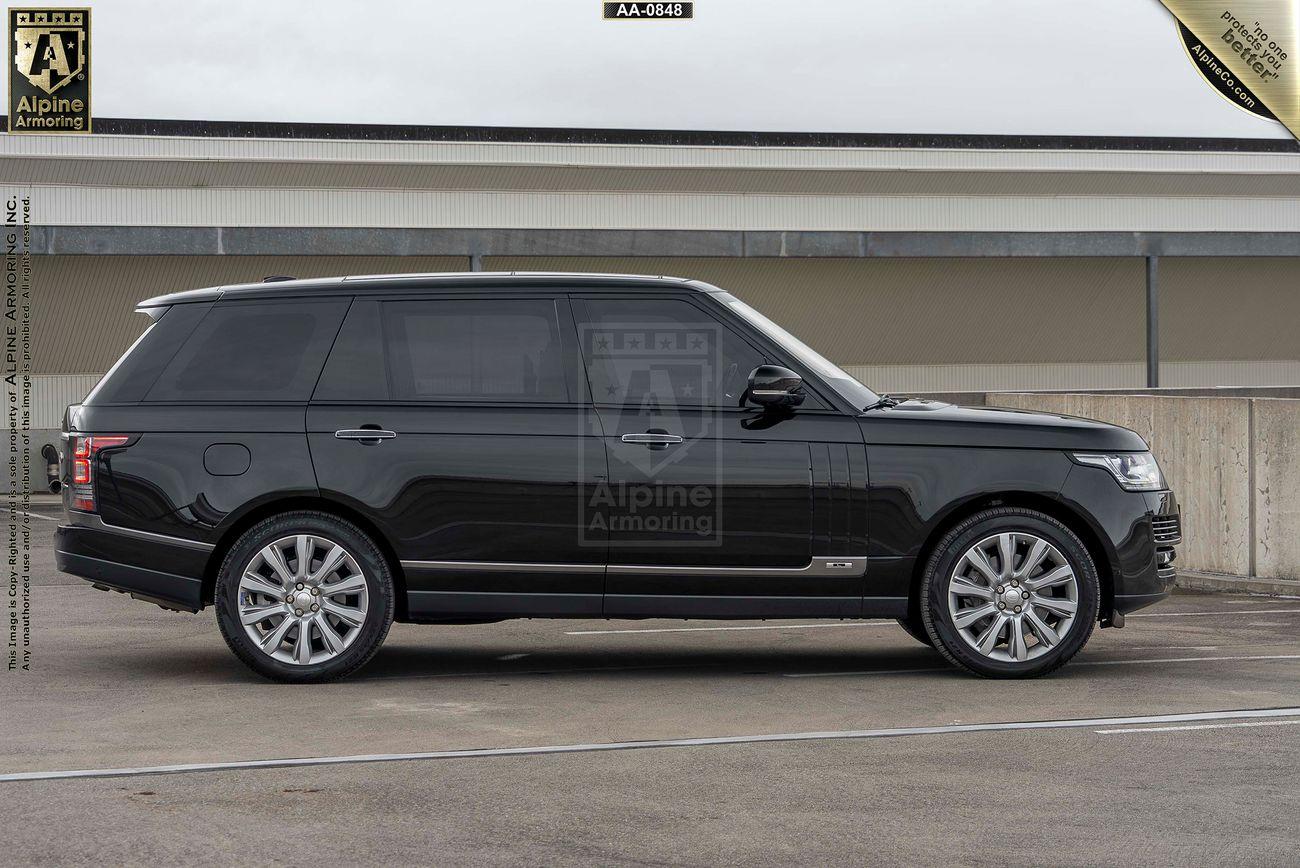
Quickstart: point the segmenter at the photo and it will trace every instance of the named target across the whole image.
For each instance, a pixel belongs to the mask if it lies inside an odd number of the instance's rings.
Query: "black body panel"
[[[99,513],[109,525],[214,544],[232,524],[249,511],[272,500],[316,496],[317,487],[304,433],[305,406],[153,405],[82,405],[69,415],[70,431],[139,435],[129,448],[98,454],[95,467]],[[206,466],[205,453],[217,444],[244,446],[250,456],[247,471],[235,475],[215,474]],[[65,507],[70,490],[65,488]]]
[[[202,581],[210,550],[184,547],[163,541],[125,535],[113,528],[98,528],[66,523],[58,528],[55,535],[56,567],[61,571],[82,577],[94,583],[132,594],[174,608],[196,612],[203,607]],[[82,517],[73,514],[73,522]]]
[[[1172,569],[1162,572],[1157,561],[1157,545],[1153,537],[1152,516],[1180,516],[1178,503],[1173,491],[1143,492],[1127,492],[1120,490],[1108,473],[1100,468],[1075,465],[1061,491],[1062,502],[1088,522],[1105,547],[1109,558],[1116,611],[1123,614],[1157,602],[1167,596],[1173,586],[1174,576]]]
[[[1016,492],[1055,498],[1074,465],[1064,453],[1056,450],[976,448],[956,445],[877,445],[876,417],[869,414],[860,421],[868,442],[867,451],[871,477],[869,499],[870,555],[866,596],[871,597],[908,597],[921,548],[954,513],[973,503],[987,500],[993,493]]]
[[[312,406],[308,413],[308,437],[322,496],[358,511],[380,528],[405,569],[412,617],[476,611],[475,605],[489,606],[483,614],[536,614],[534,607],[547,604],[516,597],[564,594],[559,603],[577,613],[599,614],[606,549],[603,532],[586,529],[585,509],[607,466],[597,418],[584,407],[466,407],[328,404]],[[375,424],[398,435],[392,439],[372,444],[336,438],[335,431]],[[550,565],[552,570],[540,573],[535,565]],[[508,564],[534,565],[531,569],[513,568]],[[593,570],[566,569],[566,564]]]
[[[713,287],[684,280],[586,275],[445,275],[297,281],[202,290],[146,301],[158,324],[84,404],[70,408],[64,425],[70,434],[130,435],[130,442],[92,456],[97,514],[74,512],[56,536],[59,569],[177,608],[197,610],[226,543],[253,519],[291,504],[335,511],[378,535],[408,593],[401,614],[412,620],[479,620],[504,617],[903,617],[926,544],[959,517],[1002,496],[1031,501],[1068,518],[1097,554],[1105,585],[1102,620],[1159,600],[1172,586],[1174,494],[1126,492],[1107,471],[1073,462],[1069,452],[1145,451],[1136,433],[1095,421],[1048,414],[909,401],[865,411],[720,302]],[[591,299],[687,300],[717,329],[763,364],[787,367],[807,395],[802,405],[762,410],[728,392],[725,404],[615,405],[592,391],[581,326]],[[447,399],[435,340],[401,336],[405,380],[395,376],[384,352],[396,342],[386,316],[425,303],[497,301],[549,304],[558,331],[511,394],[493,361],[475,358],[473,377],[507,391]],[[221,334],[213,323],[264,300],[316,310],[301,369],[293,369],[274,400],[190,401],[176,359],[193,361],[187,336]],[[669,490],[667,502],[639,503],[637,490]],[[155,383],[174,399],[149,401]]]
[[[912,446],[945,446],[1096,451],[1145,451],[1148,447],[1139,435],[1125,428],[1089,419],[1025,410],[984,407],[965,407],[929,401],[908,401],[893,407],[883,407],[864,416],[864,431],[868,444],[904,444]]]

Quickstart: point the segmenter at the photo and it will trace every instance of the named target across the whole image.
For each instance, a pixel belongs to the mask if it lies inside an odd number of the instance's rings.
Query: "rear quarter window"
[[[348,306],[348,300],[216,303],[162,372],[146,397],[147,402],[214,401],[264,402],[307,401]]]

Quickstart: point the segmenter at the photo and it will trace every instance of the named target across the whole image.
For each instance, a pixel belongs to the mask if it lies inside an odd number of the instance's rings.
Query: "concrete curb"
[[[1300,597],[1300,580],[1260,578],[1186,571],[1177,573],[1176,587],[1188,590],[1219,592],[1249,593]]]

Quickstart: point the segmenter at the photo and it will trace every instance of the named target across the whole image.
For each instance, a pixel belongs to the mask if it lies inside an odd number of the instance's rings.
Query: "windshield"
[[[836,365],[826,359],[783,328],[750,306],[726,293],[722,293],[719,298],[731,309],[792,355],[801,363],[819,376],[844,399],[857,409],[862,410],[879,400],[879,396]]]

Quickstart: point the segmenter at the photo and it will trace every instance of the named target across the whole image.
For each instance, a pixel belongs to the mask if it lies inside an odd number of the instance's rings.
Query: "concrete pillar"
[[[1155,388],[1159,386],[1159,346],[1158,323],[1158,258],[1154,256],[1146,256],[1146,310],[1147,388]]]

